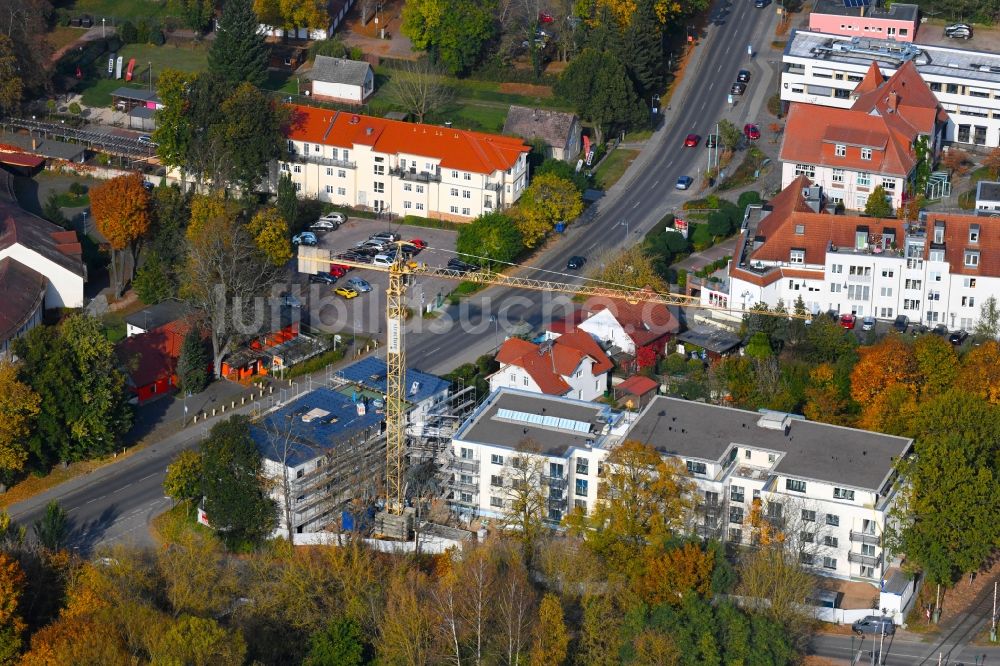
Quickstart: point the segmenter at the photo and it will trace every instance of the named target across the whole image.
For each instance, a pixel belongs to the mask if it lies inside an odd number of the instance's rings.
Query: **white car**
[[[328,220],[320,219],[310,225],[309,229],[313,231],[332,231],[338,228],[337,224]]]
[[[345,214],[338,212],[331,212],[326,214],[319,218],[319,221],[328,221],[338,225],[345,223],[347,221],[347,217]]]

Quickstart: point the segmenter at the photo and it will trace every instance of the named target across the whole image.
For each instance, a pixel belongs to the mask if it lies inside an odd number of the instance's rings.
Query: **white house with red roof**
[[[912,181],[923,148],[929,160],[939,152],[947,124],[947,115],[912,63],[906,62],[888,80],[884,79],[877,64],[873,62],[864,78],[852,93],[853,105],[847,109],[801,103],[791,103],[779,158],[782,163],[782,185],[787,186],[798,176],[805,176],[823,188],[832,202],[842,202],[847,209],[863,210],[872,191],[881,184],[894,209],[902,204],[904,193]]]
[[[517,138],[418,123],[410,123],[314,107],[290,105],[290,122],[286,128],[287,154],[277,162],[275,181],[280,174],[289,174],[300,195],[340,205],[361,207],[402,216],[409,215],[463,221],[509,206],[520,197],[528,182],[527,157],[530,147]]]
[[[592,401],[602,396],[608,388],[608,374],[613,368],[613,363],[593,338],[584,331],[578,330],[538,344],[516,338],[509,338],[500,347],[496,359],[500,364],[500,369],[488,377],[491,392],[503,388],[512,388],[535,393]]]

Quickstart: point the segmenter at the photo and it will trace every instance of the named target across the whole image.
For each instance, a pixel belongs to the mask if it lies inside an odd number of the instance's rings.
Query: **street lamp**
[[[499,349],[498,330],[498,319],[497,315],[493,314],[490,317],[490,322],[494,324],[495,330],[495,349]]]

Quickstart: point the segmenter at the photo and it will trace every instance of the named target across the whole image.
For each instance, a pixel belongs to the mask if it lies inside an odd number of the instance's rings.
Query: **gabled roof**
[[[853,99],[861,96],[876,89],[884,83],[885,79],[881,71],[877,62],[873,60],[863,79],[854,90],[851,94]]]
[[[517,138],[417,123],[411,123],[299,105],[290,105],[291,117],[285,132],[288,139],[352,149],[357,145],[371,146],[374,151],[387,154],[415,155],[439,160],[440,167],[485,174],[512,168],[521,154],[530,152],[530,147]]]
[[[361,61],[317,55],[312,68],[308,75],[310,79],[315,81],[362,86],[368,73],[372,69],[369,63]]]
[[[133,386],[138,387],[146,386],[174,374],[185,336],[190,329],[188,322],[180,320],[125,339],[117,345],[116,352],[120,362],[128,375]]]
[[[502,131],[505,134],[518,136],[525,139],[540,138],[550,145],[564,147],[578,117],[573,113],[511,105]]]
[[[936,97],[919,73],[913,60],[904,62],[889,78],[872,90],[854,91],[858,95],[851,109],[871,114],[875,113],[884,118],[889,125],[913,138],[917,134],[933,135],[935,121],[945,122],[947,118]],[[864,79],[858,88],[865,85]]]
[[[554,395],[563,395],[572,388],[564,378],[572,375],[587,356],[593,360],[592,372],[593,376],[598,376],[607,372],[613,367],[613,363],[588,333],[578,329],[540,345],[517,338],[509,338],[501,346],[495,359],[502,365],[513,365],[526,371],[545,394]]]
[[[0,342],[11,338],[27,323],[42,304],[47,286],[47,278],[29,267],[9,257],[0,259]]]
[[[656,390],[659,386],[657,382],[649,377],[642,375],[633,375],[622,382],[615,387],[618,391],[627,393],[638,396],[642,396]]]
[[[22,209],[18,205],[0,200],[0,252],[16,244],[22,245],[79,276],[85,277],[85,269],[82,259],[82,248],[74,231],[68,231]]]
[[[668,334],[676,333],[680,327],[679,323],[666,306],[658,303],[641,302],[633,304],[621,299],[601,298],[592,298],[584,306],[585,311],[595,314],[607,309],[632,341],[639,347],[650,344]]]

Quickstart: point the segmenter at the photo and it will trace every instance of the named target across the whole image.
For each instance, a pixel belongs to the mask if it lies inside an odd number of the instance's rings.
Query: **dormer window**
[[[835,155],[838,157],[846,157],[846,145],[842,144],[835,144]]]
[[[804,235],[805,231],[805,225],[803,224],[796,224],[795,227],[795,234],[798,235]]]
[[[945,229],[943,220],[935,222],[934,231],[933,242],[936,244],[940,244],[944,243],[944,233]]]
[[[861,148],[861,159],[869,161],[872,159],[872,148]]]
[[[978,250],[966,250],[964,254],[964,265],[967,267],[978,267],[979,265],[980,254]]]
[[[789,261],[793,264],[804,264],[805,254],[805,249],[792,248],[790,253],[790,257]]]
[[[978,224],[974,224],[970,226],[969,237],[969,243],[978,243],[980,231],[980,228]]]

